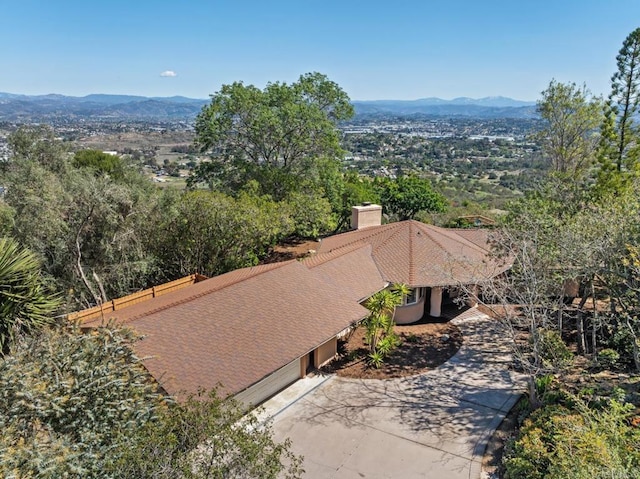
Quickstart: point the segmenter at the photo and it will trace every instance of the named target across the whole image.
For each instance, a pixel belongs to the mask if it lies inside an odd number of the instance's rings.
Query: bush
[[[539,354],[545,367],[556,369],[565,369],[572,363],[573,355],[566,345],[557,331],[553,330],[541,330],[537,332],[538,336],[538,340]]]
[[[254,414],[249,414],[235,401],[221,398],[214,390],[208,393],[202,392],[179,403],[171,403],[158,411],[157,418],[139,429],[131,445],[121,452],[120,459],[110,471],[114,479],[144,478],[167,479],[181,478],[198,479],[220,478],[231,479],[293,479],[301,476],[301,457],[290,454],[290,440],[279,444],[272,439],[272,431],[270,423],[262,424]]]
[[[130,331],[121,331],[110,328],[101,328],[89,334],[83,334],[76,328],[53,331],[19,341],[10,355],[0,361],[0,477],[77,478],[102,478],[104,468],[118,456],[115,450],[120,444],[130,444],[132,432],[152,418],[162,398],[130,346],[136,338]]]
[[[633,406],[610,400],[603,409],[593,410],[588,408],[580,401],[576,401],[576,407],[571,409],[556,405],[544,407],[534,412],[525,420],[517,438],[507,446],[504,459],[508,479],[584,479],[612,477],[621,478],[640,478],[640,451],[637,446],[640,440],[640,431],[629,424],[628,419]]]
[[[597,357],[599,366],[605,369],[615,369],[619,363],[620,357],[619,353],[613,349],[607,348],[599,351]]]
[[[618,365],[631,364],[633,363],[633,343],[635,339],[627,327],[619,322],[614,322],[612,327],[613,332],[606,341],[607,349],[611,349],[615,351],[619,354]]]
[[[76,327],[46,332],[37,337],[23,339],[17,343],[11,355],[0,359],[0,477],[10,478],[75,479],[183,478],[200,479],[216,477],[232,478],[299,478],[301,459],[289,452],[289,441],[278,443],[273,441],[269,424],[259,424],[255,415],[248,414],[235,403],[218,397],[214,391],[178,403],[162,396],[131,347],[137,338],[130,330],[121,330],[108,326],[83,335]]]

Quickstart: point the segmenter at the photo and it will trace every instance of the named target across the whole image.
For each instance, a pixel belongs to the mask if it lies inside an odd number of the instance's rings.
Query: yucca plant
[[[37,256],[29,250],[20,246],[13,238],[0,238],[0,352],[4,355],[19,333],[32,331],[54,322],[53,313],[60,304],[60,297],[52,293],[46,286],[40,270],[40,262]]]
[[[380,291],[375,294],[368,299],[365,304],[370,313],[364,321],[363,324],[366,330],[365,338],[370,350],[369,359],[369,363],[378,369],[383,363],[386,356],[399,345],[399,340],[393,330],[395,323],[393,319],[396,307],[402,303],[404,295],[408,294],[410,290],[405,284],[394,284],[391,288]]]

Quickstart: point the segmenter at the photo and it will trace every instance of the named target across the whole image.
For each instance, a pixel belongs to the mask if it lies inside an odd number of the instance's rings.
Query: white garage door
[[[300,359],[299,358],[271,374],[247,389],[234,396],[238,401],[246,405],[257,405],[264,401],[300,378]]]

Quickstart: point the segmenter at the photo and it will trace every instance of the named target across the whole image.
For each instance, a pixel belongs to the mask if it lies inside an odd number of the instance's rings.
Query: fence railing
[[[97,318],[105,317],[105,315],[132,305],[141,302],[157,297],[188,286],[208,278],[198,274],[194,274],[147,289],[119,298],[114,299],[97,306],[76,312],[69,313],[67,317],[68,321],[77,321],[81,323]]]

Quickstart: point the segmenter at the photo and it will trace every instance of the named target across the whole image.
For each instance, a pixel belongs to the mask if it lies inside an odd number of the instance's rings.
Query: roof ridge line
[[[414,249],[414,225],[411,221],[409,224],[410,231],[409,232],[409,279],[411,284],[414,284],[415,277],[415,273],[414,269],[415,267],[414,254],[413,255]]]
[[[379,244],[377,248],[375,248],[376,250],[382,247],[387,244],[390,240],[400,233],[401,228],[399,227],[401,226],[403,222],[397,222],[393,223],[390,223],[384,226],[393,226],[393,228],[388,228],[394,230],[386,239]],[[372,252],[374,249],[372,244],[372,246]]]
[[[432,237],[431,236],[431,240],[435,242],[440,248],[448,254],[447,248],[439,241],[436,239]],[[430,226],[428,225],[424,224],[426,225],[424,226]]]
[[[489,252],[489,250],[483,248],[475,243],[452,231],[448,231],[447,229],[431,225],[424,224],[425,226],[429,226],[437,230],[437,232],[451,239],[460,243],[466,244],[471,247],[483,253]],[[440,247],[446,250],[442,244],[438,241],[436,239],[432,238]]]
[[[395,225],[400,224],[397,222],[395,223],[389,223],[384,225],[380,225],[374,226],[360,230],[355,230],[349,231],[335,235],[329,236],[329,238],[336,238],[345,235],[360,232],[364,232],[365,230],[370,228],[372,230],[375,228],[378,230],[375,232],[372,231],[370,236],[376,236],[380,234],[388,229],[394,229]],[[358,238],[335,248],[330,251],[329,252],[341,249],[350,246],[359,242],[366,241],[362,238]],[[322,241],[320,244],[322,245]]]
[[[368,243],[357,244],[362,242],[360,241],[354,242],[324,253],[319,253],[316,255],[305,258],[300,261],[302,263],[310,269],[312,269],[316,267],[348,254],[362,249],[371,247],[372,246]]]
[[[173,307],[179,305],[187,303],[211,293],[223,290],[247,279],[254,278],[271,271],[279,269],[288,264],[297,263],[297,260],[290,260],[277,263],[278,267],[266,268],[247,278],[239,278],[222,286],[209,288],[204,291],[170,303],[165,305],[125,319],[123,322],[128,322],[133,321],[142,317],[148,316]],[[243,268],[239,270],[233,270],[227,273],[209,278],[211,280],[218,278],[226,274],[242,270]],[[248,268],[255,268],[262,265],[257,265]]]

